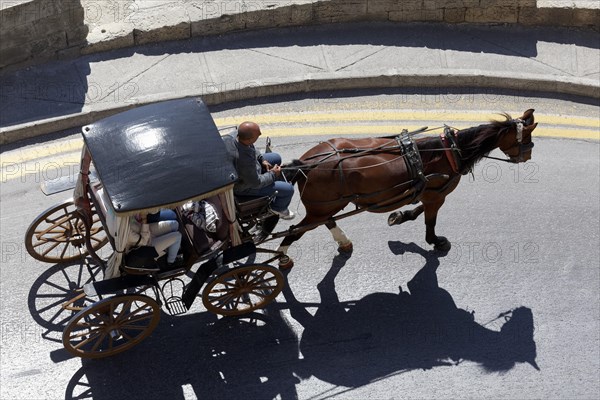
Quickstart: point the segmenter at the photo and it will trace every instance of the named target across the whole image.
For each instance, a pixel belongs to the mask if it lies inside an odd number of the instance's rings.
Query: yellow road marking
[[[235,125],[247,120],[255,121],[260,124],[295,123],[338,122],[379,121],[439,121],[439,126],[445,123],[453,125],[457,122],[468,122],[485,123],[490,120],[502,120],[502,116],[497,113],[476,113],[454,112],[450,111],[445,112],[433,111],[429,112],[413,111],[366,111],[327,113],[300,113],[259,115],[243,115],[232,117],[215,118],[215,122],[218,126]],[[536,115],[536,121],[541,123],[587,127],[600,129],[600,118],[577,117],[546,115]]]
[[[24,149],[20,149],[2,154],[0,154],[0,165],[4,168],[8,165],[20,163],[35,159],[40,159],[58,154],[71,152],[75,151],[80,152],[83,145],[83,139],[81,138],[76,138],[32,147],[28,147]]]
[[[388,125],[369,125],[359,126],[354,125],[350,126],[342,126],[332,127],[328,126],[320,127],[304,127],[292,128],[288,127],[263,129],[264,136],[281,137],[292,136],[327,135],[332,135],[341,136],[350,134],[383,135],[396,134],[400,133],[401,129],[406,129],[410,131],[418,129],[423,125],[408,126]],[[534,132],[534,137],[556,137],[600,140],[600,131],[587,130],[563,128],[537,128]],[[438,134],[442,131],[439,130],[430,134]]]
[[[78,151],[60,155],[50,158],[25,160],[17,163],[3,163],[0,173],[0,182],[4,183],[8,181],[19,179],[23,182],[29,179],[34,179],[40,183],[47,180],[53,180],[68,174],[73,176],[79,169],[80,153],[78,148]]]

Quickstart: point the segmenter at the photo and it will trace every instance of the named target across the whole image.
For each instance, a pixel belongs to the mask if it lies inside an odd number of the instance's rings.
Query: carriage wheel
[[[240,315],[248,313],[265,306],[275,299],[282,289],[284,284],[283,274],[276,268],[267,264],[253,264],[227,269],[220,273],[216,270],[217,276],[209,282],[203,292],[203,303],[207,310],[217,314],[229,316]]]
[[[77,247],[83,247],[83,255],[87,254],[85,247],[85,224],[78,212],[72,200],[68,200],[63,203],[50,208],[40,215],[29,227],[26,233],[25,242],[28,253],[37,260],[51,263],[75,261],[82,257]],[[94,252],[109,242],[98,215],[94,212],[90,235],[90,239]]]
[[[131,348],[150,335],[157,325],[160,318],[160,307],[156,301],[147,296],[134,294],[136,295],[121,295],[99,301],[76,314],[68,323],[63,333],[63,344],[67,351],[76,356],[84,358],[100,358],[115,355]]]

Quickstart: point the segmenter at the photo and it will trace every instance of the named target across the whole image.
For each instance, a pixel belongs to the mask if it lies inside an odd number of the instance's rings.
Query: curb
[[[460,87],[505,89],[573,95],[600,99],[600,86],[596,80],[555,76],[550,79],[531,74],[522,74],[518,77],[500,73],[489,74],[483,73],[479,70],[449,70],[429,72],[404,70],[391,70],[386,73],[363,76],[325,74],[314,77],[310,75],[293,80],[278,83],[255,81],[242,83],[240,88],[211,93],[202,93],[196,89],[175,93],[166,93],[142,97],[133,102],[120,104],[98,105],[91,109],[73,114],[15,125],[0,129],[0,144],[6,144],[84,125],[134,107],[174,99],[190,97],[201,97],[208,106],[212,106],[235,101],[270,97],[280,95],[317,92],[318,91],[364,89],[420,87],[424,88],[439,87]]]

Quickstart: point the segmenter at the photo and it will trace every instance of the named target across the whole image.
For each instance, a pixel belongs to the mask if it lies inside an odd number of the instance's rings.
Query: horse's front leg
[[[408,221],[412,221],[416,219],[424,210],[423,204],[421,204],[415,208],[411,210],[402,212],[403,211],[397,211],[390,214],[388,218],[388,226],[399,225]]]
[[[444,202],[444,197],[440,200],[429,202],[423,202],[425,216],[426,232],[426,242],[433,245],[435,250],[447,252],[451,247],[450,241],[446,238],[442,236],[437,236],[435,232],[435,227],[437,220],[437,215],[440,208]]]

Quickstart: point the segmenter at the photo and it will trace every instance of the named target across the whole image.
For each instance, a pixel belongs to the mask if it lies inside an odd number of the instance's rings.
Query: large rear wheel
[[[147,296],[134,294],[135,295],[121,295],[99,301],[93,304],[76,314],[67,325],[63,333],[63,344],[66,350],[76,356],[84,358],[99,358],[111,356],[130,349],[151,334],[159,322],[160,316],[160,307],[156,301]]]
[[[85,247],[85,236],[86,232],[85,225],[72,200],[68,200],[48,209],[34,220],[26,232],[25,241],[27,251],[34,258],[40,261],[52,263],[58,263],[76,261],[88,253]],[[95,252],[109,242],[98,215],[94,212],[90,234],[90,241]],[[80,247],[84,253],[79,252]]]
[[[276,268],[267,264],[252,264],[215,271],[216,277],[207,284],[202,296],[204,305],[208,311],[218,314],[229,316],[246,314],[264,307],[274,300],[283,288],[284,282],[283,274]]]

